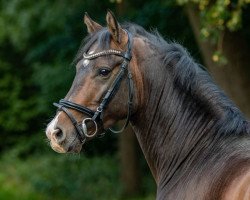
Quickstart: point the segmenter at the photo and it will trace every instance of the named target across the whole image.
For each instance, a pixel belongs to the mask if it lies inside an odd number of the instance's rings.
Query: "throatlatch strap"
[[[131,114],[132,107],[133,95],[133,86],[132,75],[130,71],[128,69],[128,77],[127,82],[129,91],[128,95],[127,110],[127,115],[125,123],[121,129],[119,130],[115,130],[111,128],[109,130],[114,133],[119,133],[123,132],[126,128],[128,126]]]

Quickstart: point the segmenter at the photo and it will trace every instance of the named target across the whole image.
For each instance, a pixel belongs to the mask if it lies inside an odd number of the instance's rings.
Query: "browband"
[[[88,54],[84,53],[83,56],[84,59],[90,59],[88,60],[94,59],[101,56],[112,55],[121,56],[119,57],[124,57],[124,55],[121,51],[110,49],[111,50],[106,50],[99,52],[91,54]]]

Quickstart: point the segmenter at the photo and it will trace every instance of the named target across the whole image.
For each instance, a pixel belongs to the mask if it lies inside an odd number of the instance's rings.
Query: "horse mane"
[[[216,199],[222,194],[222,188],[236,176],[235,169],[248,165],[250,161],[250,124],[241,112],[237,107],[214,82],[207,70],[201,65],[196,63],[184,47],[174,42],[165,41],[163,37],[156,31],[150,33],[145,30],[141,26],[128,24],[125,28],[135,36],[144,37],[151,47],[157,52],[156,55],[161,62],[160,67],[166,69],[159,73],[166,72],[165,77],[165,85],[161,91],[161,100],[156,103],[154,98],[151,109],[157,105],[161,108],[163,113],[169,113],[164,116],[158,109],[153,115],[157,124],[161,124],[158,129],[153,125],[149,128],[156,132],[145,142],[149,152],[157,152],[156,148],[161,149],[162,156],[151,156],[155,161],[161,177],[158,190],[159,199],[170,193],[179,183],[179,189],[176,189],[177,193],[192,181],[201,179],[205,177],[217,183],[213,185],[207,185],[211,193],[209,198]],[[227,179],[221,181],[224,177],[225,169],[227,169]],[[157,93],[152,93],[151,96],[157,96]],[[155,141],[154,145],[150,144],[150,141]],[[185,199],[183,195],[180,199]],[[165,131],[165,133],[157,134]]]
[[[181,45],[174,43],[165,43],[166,47],[165,50],[164,65],[168,70],[172,72],[174,83],[175,88],[178,88],[179,91],[185,93],[187,98],[191,101],[196,103],[204,112],[209,113],[210,116],[217,121],[217,130],[216,134],[242,134],[249,133],[248,127],[249,123],[248,123],[243,115],[236,105],[225,95],[224,91],[219,88],[214,82],[207,70],[201,65],[196,63],[185,49]]]

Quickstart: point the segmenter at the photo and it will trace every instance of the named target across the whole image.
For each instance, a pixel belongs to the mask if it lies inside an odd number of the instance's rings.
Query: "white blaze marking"
[[[47,131],[51,132],[51,133],[55,131],[56,128],[55,128],[58,121],[59,115],[62,113],[60,112],[59,112],[56,117],[52,120],[47,128]]]

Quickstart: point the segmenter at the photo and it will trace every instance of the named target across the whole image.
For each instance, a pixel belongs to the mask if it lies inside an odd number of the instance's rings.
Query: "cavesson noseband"
[[[109,88],[105,94],[100,104],[95,111],[90,109],[85,106],[80,105],[70,101],[63,99],[60,100],[59,103],[53,103],[54,106],[58,107],[58,109],[64,112],[68,116],[75,128],[79,139],[83,144],[86,140],[86,138],[92,138],[97,136],[97,131],[101,129],[103,133],[98,133],[98,137],[104,135],[106,131],[103,126],[103,117],[104,111],[109,103],[112,99],[118,90],[120,86],[122,79],[127,71],[128,96],[128,111],[126,121],[124,125],[121,130],[117,131],[110,129],[113,133],[119,133],[123,131],[128,125],[131,113],[133,96],[133,85],[132,76],[130,71],[128,65],[132,57],[131,51],[132,45],[132,39],[130,33],[126,31],[128,36],[127,51],[123,52],[116,50],[111,49],[102,51],[97,53],[89,54],[84,53],[83,56],[84,59],[92,60],[102,56],[111,55],[122,57],[124,59],[116,76],[114,80]],[[76,110],[90,117],[83,119],[83,121],[79,123],[68,109]],[[88,133],[88,129],[87,124],[89,122],[93,124],[95,128],[95,132],[91,134]]]

